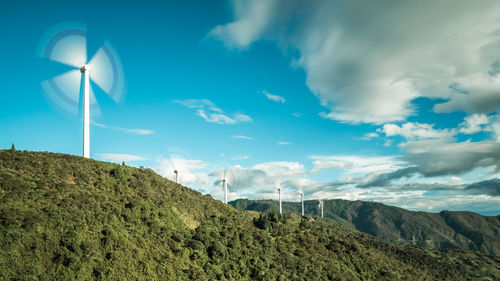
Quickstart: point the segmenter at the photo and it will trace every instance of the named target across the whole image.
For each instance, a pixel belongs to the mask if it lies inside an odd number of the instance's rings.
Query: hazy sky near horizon
[[[163,176],[172,179],[174,169],[179,170],[181,183],[218,199],[223,197],[220,179],[228,168],[229,198],[277,198],[275,186],[283,185],[285,200],[299,200],[298,191],[303,190],[307,199],[330,198],[374,201],[421,211],[462,210],[491,215],[500,215],[500,2],[492,0],[390,1],[315,0],[151,1],[6,1],[0,2],[0,56],[1,70],[0,137],[4,149],[13,143],[20,149],[82,155],[82,104],[73,115],[52,101],[41,84],[72,69],[39,56],[40,46],[54,26],[82,26],[86,31],[87,59],[92,57],[108,41],[121,61],[125,84],[123,100],[112,100],[97,84],[91,84],[101,114],[92,114],[91,137],[91,158],[104,161],[125,162],[129,165],[150,167]],[[74,89],[81,89],[78,80]]]

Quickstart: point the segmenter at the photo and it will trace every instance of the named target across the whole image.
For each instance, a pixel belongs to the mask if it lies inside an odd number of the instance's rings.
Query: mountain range
[[[463,249],[479,251],[493,255],[500,256],[500,216],[484,216],[470,212],[443,211],[438,213],[418,212],[374,202],[353,201],[338,199],[324,200],[324,216],[338,222],[391,243],[424,246],[434,248],[457,249]],[[249,210],[263,212],[278,211],[278,202],[270,200],[255,200],[239,199],[229,203],[239,210]],[[304,202],[305,215],[320,216],[318,200],[309,200]],[[283,202],[283,213],[301,213],[300,202]]]

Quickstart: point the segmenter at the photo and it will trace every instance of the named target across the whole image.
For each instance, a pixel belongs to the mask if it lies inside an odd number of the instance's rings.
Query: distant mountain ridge
[[[479,251],[493,255],[500,256],[500,216],[484,216],[470,212],[443,211],[439,213],[416,212],[375,202],[352,201],[337,199],[325,200],[324,211],[325,217],[352,227],[360,231],[370,234],[388,242],[439,248],[463,249]],[[239,199],[229,203],[239,210],[249,210],[263,212],[278,211],[278,205],[276,201],[270,200],[255,200]],[[317,200],[307,200],[305,204],[305,214],[316,216],[320,215]],[[296,202],[283,202],[283,213],[300,213],[300,204]]]

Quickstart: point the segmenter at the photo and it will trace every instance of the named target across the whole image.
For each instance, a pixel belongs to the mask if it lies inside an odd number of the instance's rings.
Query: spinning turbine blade
[[[86,58],[86,42],[85,33],[80,33],[78,34],[73,34],[59,39],[55,38],[57,40],[54,44],[54,46],[46,58],[65,64],[76,67],[78,67],[85,64]],[[70,32],[76,32],[75,30]],[[60,35],[65,35],[64,33]]]
[[[81,74],[80,70],[71,70],[48,80],[42,82],[42,86],[49,100],[58,108],[60,108],[73,115],[77,115],[79,111],[79,104],[81,80]],[[94,94],[90,87],[90,94],[89,101],[90,99],[91,116],[99,116],[101,112]]]
[[[62,26],[58,26],[46,34],[39,49],[39,56],[74,67],[78,68],[85,64],[87,60],[86,41],[86,31],[83,25],[70,24],[75,26],[63,28]]]
[[[81,75],[80,70],[73,70],[57,76],[49,80],[43,81],[42,85],[50,101],[54,103],[58,107],[64,110],[69,113],[76,115],[78,111],[80,89]]]
[[[116,102],[119,102],[122,98],[124,90],[124,79],[121,64],[115,52],[109,43],[107,41],[96,53],[88,63],[92,68],[90,75],[91,80],[96,84]]]

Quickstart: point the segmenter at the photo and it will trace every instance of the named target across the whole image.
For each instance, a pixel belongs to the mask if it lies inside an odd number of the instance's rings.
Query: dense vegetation
[[[465,249],[479,251],[493,255],[500,256],[500,216],[484,216],[470,212],[459,212],[443,211],[439,213],[414,212],[400,208],[372,202],[353,201],[337,199],[324,201],[324,216],[333,220],[392,243],[425,246],[435,248]],[[278,202],[270,200],[255,200],[239,199],[229,203],[239,210],[250,210],[263,212],[278,211]],[[305,201],[305,214],[320,216],[318,201],[314,200]],[[283,202],[283,213],[300,213],[300,204],[296,202]]]
[[[297,216],[293,214],[282,216],[238,211],[211,198],[162,178],[149,169],[140,169],[61,154],[17,151],[13,150],[0,151],[0,280],[7,280],[375,280],[496,280],[500,279],[499,258],[474,252],[434,250],[390,244],[327,219]]]

